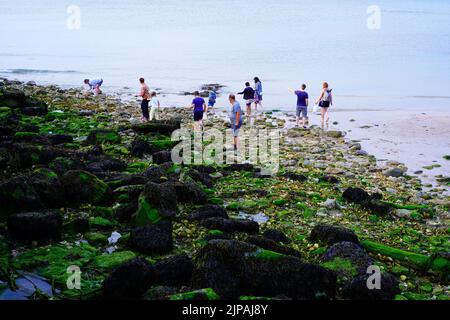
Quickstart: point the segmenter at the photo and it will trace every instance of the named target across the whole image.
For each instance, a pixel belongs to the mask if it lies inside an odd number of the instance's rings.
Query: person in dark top
[[[309,102],[309,98],[308,93],[304,90],[306,90],[306,85],[302,83],[301,89],[296,91],[293,91],[295,90],[289,88],[289,91],[296,95],[297,97],[296,118],[296,123],[297,127],[299,126],[299,122],[300,118],[302,118],[303,124],[303,128],[307,128],[306,123],[307,125],[308,119],[308,110],[307,110]]]
[[[246,82],[245,84],[246,88],[241,92],[238,93],[239,95],[243,94],[243,98],[246,102],[246,113],[247,117],[250,117],[251,115],[251,106],[254,101],[255,94],[255,90],[251,87],[249,82]]]
[[[197,90],[194,94],[195,98],[193,99],[191,107],[193,108],[194,112],[194,128],[196,131],[200,131],[202,129],[203,125],[203,116],[206,111],[207,113],[207,108],[205,100],[201,97],[198,91]]]

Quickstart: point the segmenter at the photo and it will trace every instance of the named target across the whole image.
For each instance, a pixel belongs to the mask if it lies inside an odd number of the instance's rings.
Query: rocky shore
[[[345,140],[345,132],[291,128],[291,118],[279,117],[273,111],[259,114],[254,124],[255,128],[279,128],[282,134],[280,146],[281,168],[276,176],[262,177],[259,169],[249,164],[188,166],[171,163],[170,151],[177,142],[170,139],[171,133],[182,125],[190,126],[191,110],[183,108],[163,108],[160,121],[139,125],[139,108],[116,97],[87,95],[78,89],[63,90],[56,86],[43,86],[0,78],[0,299],[146,299],[150,300],[231,299],[349,299],[450,300],[450,256],[449,197],[439,189],[425,190],[419,178],[408,176],[404,165],[392,161],[382,166],[355,141]],[[221,112],[210,116],[206,126],[223,130],[228,126]],[[372,275],[368,270],[380,271],[380,289],[368,290],[367,281]]]

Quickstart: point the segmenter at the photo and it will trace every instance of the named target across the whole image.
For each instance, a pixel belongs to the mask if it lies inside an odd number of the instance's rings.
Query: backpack
[[[217,97],[216,93],[213,91],[211,91],[209,95],[209,100],[211,101],[215,101]]]
[[[322,101],[329,102],[331,101],[331,95],[332,89],[328,90],[327,89],[324,93],[322,100]]]

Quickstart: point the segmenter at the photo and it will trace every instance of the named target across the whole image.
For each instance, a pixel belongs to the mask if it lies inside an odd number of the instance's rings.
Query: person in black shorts
[[[329,120],[329,107],[333,105],[332,93],[332,89],[329,89],[329,86],[327,82],[325,82],[324,81],[322,90],[320,95],[316,102],[321,108],[321,117],[322,129],[324,126],[324,121],[326,118],[326,123],[328,128]]]

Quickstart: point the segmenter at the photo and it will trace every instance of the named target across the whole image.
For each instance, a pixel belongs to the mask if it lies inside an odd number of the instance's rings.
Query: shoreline
[[[188,291],[213,287],[216,296],[236,298],[266,293],[263,278],[259,286],[240,289],[221,282],[207,266],[218,251],[224,256],[248,265],[251,276],[282,277],[285,269],[277,267],[279,262],[297,277],[294,290],[282,280],[274,290],[294,299],[315,298],[313,293],[324,285],[330,298],[345,299],[357,298],[346,294],[343,285],[358,285],[352,281],[365,274],[366,262],[376,263],[395,286],[382,293],[389,299],[450,299],[450,289],[444,279],[448,276],[449,228],[449,197],[438,190],[427,191],[419,178],[405,174],[405,166],[394,161],[380,167],[375,158],[362,151],[359,143],[346,139],[342,131],[333,130],[286,128],[289,118],[283,119],[272,113],[259,114],[254,128],[279,128],[282,132],[280,147],[280,170],[275,176],[263,177],[259,169],[249,164],[188,166],[171,163],[170,133],[183,123],[192,126],[191,111],[185,108],[165,108],[161,110],[162,122],[138,124],[140,110],[134,104],[122,103],[117,96],[85,96],[77,89],[63,90],[55,86],[31,86],[3,82],[0,88],[13,91],[18,102],[24,94],[32,100],[0,110],[2,124],[1,164],[4,176],[0,182],[0,200],[9,205],[0,212],[9,219],[0,223],[0,239],[9,246],[3,253],[10,258],[12,275],[23,269],[54,281],[60,292],[55,294],[58,299],[96,297],[122,297],[128,295],[113,283],[129,282],[136,274],[128,274],[126,279],[115,271],[150,263],[153,269],[164,266],[182,279],[169,291],[157,291],[154,283],[132,292],[139,299],[146,293],[147,299],[170,298]],[[75,293],[65,288],[67,266],[75,263],[94,272],[86,283],[87,289]],[[298,267],[310,266],[319,287],[297,292],[309,280],[298,274]],[[221,111],[210,116],[206,127],[226,129],[225,115]],[[412,266],[405,263],[412,253],[426,263]],[[290,241],[269,240],[266,235],[274,230]],[[52,268],[36,267],[38,261],[52,261]],[[231,272],[230,279],[244,281],[245,275]],[[119,232],[122,240],[111,243],[113,232]],[[88,259],[70,261],[73,252]],[[341,241],[348,241],[362,245],[356,249]],[[364,260],[351,260],[355,250]],[[32,229],[25,230],[30,218],[33,222]],[[230,266],[219,264],[224,274]],[[192,274],[179,267],[180,260]],[[335,283],[330,288],[320,281]],[[441,264],[433,264],[437,258],[443,259]],[[341,248],[351,256],[340,255]],[[244,251],[234,251],[235,244]],[[26,190],[11,194],[10,190]]]
[[[444,187],[446,193],[450,194],[450,186],[440,184],[437,179],[441,180],[450,175],[450,161],[443,158],[450,153],[450,130],[447,125],[450,121],[450,109],[446,111],[439,108],[421,109],[416,107],[410,108],[407,103],[401,102],[402,107],[389,108],[369,107],[333,107],[330,111],[331,123],[337,121],[337,125],[329,125],[334,130],[342,130],[346,132],[348,138],[362,144],[363,148],[383,162],[392,161],[403,163],[409,168],[408,173],[413,175],[417,172],[423,171],[418,174],[428,187],[426,188]],[[175,102],[169,103],[169,107],[179,107],[184,104],[189,104],[190,99],[181,93],[169,93],[162,91],[160,95],[160,101],[164,104],[166,100]],[[131,88],[119,87],[108,95],[119,97],[123,103],[133,105],[137,103]],[[268,108],[266,104],[263,112],[270,112],[274,110],[279,110],[283,113],[282,118],[291,116],[295,107],[285,107],[275,106]],[[219,97],[216,109],[220,112],[227,109],[227,101],[223,97]],[[316,126],[320,121],[318,116],[312,115],[312,107],[309,107],[313,122]],[[404,97],[396,97],[391,103],[396,106]],[[416,117],[426,118],[424,125]],[[224,97],[231,88],[225,87]],[[416,128],[416,132],[410,132],[410,128]],[[358,97],[366,99],[375,97]],[[63,86],[65,90],[71,86]],[[292,98],[292,106],[296,100]],[[432,133],[439,131],[439,135]],[[157,87],[155,91],[161,91]],[[195,86],[190,87],[193,91]]]

